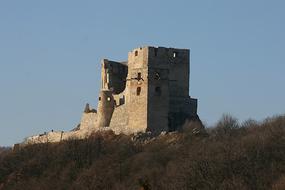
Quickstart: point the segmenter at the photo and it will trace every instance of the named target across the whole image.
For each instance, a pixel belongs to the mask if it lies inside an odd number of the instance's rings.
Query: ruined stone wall
[[[80,123],[80,130],[85,129],[89,129],[90,127],[90,129],[95,127],[97,122],[97,113],[93,113],[91,112],[87,113],[83,112],[82,117]]]
[[[20,146],[23,146],[31,144],[47,143],[51,143],[60,142],[65,140],[76,139],[83,139],[88,137],[93,132],[99,129],[95,129],[91,130],[89,129],[80,129],[82,130],[72,131],[66,131],[68,132],[60,131],[53,131],[42,134],[29,137],[25,139],[23,143],[20,144]]]
[[[80,126],[73,130],[68,132],[55,131],[27,138],[23,144],[29,144],[51,142],[57,142],[70,139],[80,139],[88,137],[91,133],[100,130],[112,130],[116,133],[132,134],[133,133],[150,131],[156,135],[163,131],[172,131],[176,130],[189,118],[197,118],[197,99],[194,99],[189,96],[190,51],[186,49],[165,48],[161,47],[140,47],[129,52],[127,62],[117,62],[104,59],[102,62],[102,68],[101,72],[102,78],[97,111],[93,109],[91,110],[88,103],[86,106],[80,122]]]
[[[126,79],[128,71],[128,67],[127,67],[126,63],[122,62],[116,62],[105,59],[103,60],[102,61],[101,75],[102,77],[102,89],[107,89],[112,91],[114,95],[115,94],[118,94],[124,91],[126,86]]]
[[[119,94],[113,94],[113,96],[115,103],[116,106],[120,106],[126,103],[125,92],[126,91],[123,92]]]
[[[122,105],[120,106],[115,108],[114,112],[113,113],[112,118],[110,123],[109,128],[115,132],[115,134],[121,134],[119,133],[129,134],[134,133],[133,129],[129,128],[129,113],[126,105]]]

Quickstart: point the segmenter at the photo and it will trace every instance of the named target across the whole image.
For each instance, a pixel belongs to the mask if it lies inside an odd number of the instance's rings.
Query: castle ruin
[[[101,63],[101,88],[98,99],[98,106],[97,110],[90,108],[87,103],[80,123],[77,128],[69,132],[53,131],[39,135],[28,137],[23,144],[49,142],[56,142],[71,138],[85,138],[93,132],[100,130],[111,130],[116,133],[133,134],[141,132],[150,132],[155,135],[157,135],[164,131],[169,132],[178,130],[184,124],[186,120],[199,120],[197,113],[197,99],[189,97],[190,57],[190,51],[187,49],[182,49],[158,47],[140,47],[129,52],[127,61],[120,62],[103,59]]]

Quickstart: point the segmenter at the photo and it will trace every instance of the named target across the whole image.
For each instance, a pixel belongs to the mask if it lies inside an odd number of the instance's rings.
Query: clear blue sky
[[[22,0],[6,1],[2,0],[0,6],[0,145],[10,145],[16,142],[21,142],[25,137],[53,129],[60,130],[70,130],[79,122],[85,103],[89,102],[94,108],[97,104],[97,97],[100,84],[100,59],[107,58],[118,60],[126,60],[128,51],[136,47],[146,45],[186,48],[191,48],[191,66],[190,95],[199,99],[199,114],[202,120],[211,125],[217,121],[223,113],[230,113],[242,121],[248,118],[260,120],[268,116],[285,113],[285,57],[285,1],[281,0],[163,0],[153,0],[135,1],[127,0],[113,1],[31,0]]]

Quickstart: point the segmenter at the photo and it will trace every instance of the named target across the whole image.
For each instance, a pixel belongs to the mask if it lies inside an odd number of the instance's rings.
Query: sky
[[[23,141],[25,137],[51,130],[71,130],[80,122],[82,112],[87,102],[96,108],[100,83],[100,60],[104,58],[121,61],[127,60],[127,53],[137,47],[149,45],[166,47],[187,48],[191,50],[191,58],[190,95],[198,99],[198,113],[202,121],[209,126],[213,125],[221,118],[222,114],[228,113],[238,118],[241,122],[249,118],[261,120],[267,117],[285,113],[285,56],[285,10],[285,1],[281,0],[153,0],[136,1],[126,0],[114,1],[107,0],[101,1],[75,0],[17,0],[9,1],[1,0],[0,5],[0,146],[9,146],[15,143]]]

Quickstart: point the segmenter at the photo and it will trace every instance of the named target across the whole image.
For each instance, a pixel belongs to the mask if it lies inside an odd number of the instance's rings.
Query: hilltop
[[[86,139],[65,141],[58,143],[50,143],[30,145],[15,151],[7,149],[0,151],[0,190],[9,189],[17,190],[34,189],[48,190],[71,189],[82,190],[90,189],[94,190],[111,189],[193,189],[205,190],[216,189],[234,190],[238,189],[243,190],[265,189],[280,190],[285,188],[285,116],[278,116],[266,119],[262,123],[251,120],[246,121],[241,124],[234,118],[230,116],[224,116],[214,127],[203,130],[200,123],[191,122],[183,127],[183,131],[164,134],[154,138],[141,135],[135,138],[127,135],[116,135],[111,132],[98,132]]]

